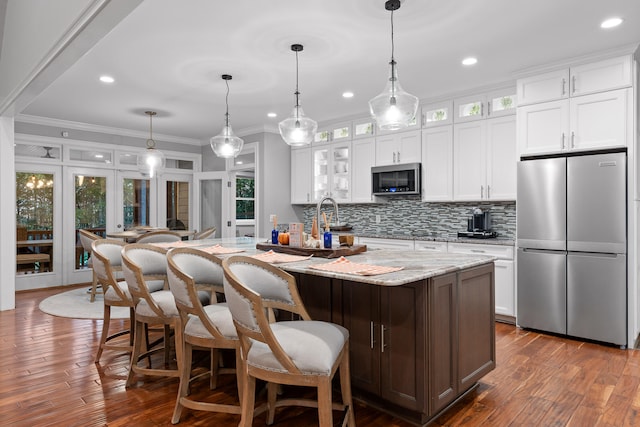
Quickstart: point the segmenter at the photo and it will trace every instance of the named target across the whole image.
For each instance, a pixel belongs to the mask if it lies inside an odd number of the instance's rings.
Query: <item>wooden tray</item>
[[[341,256],[348,256],[364,252],[367,250],[366,245],[354,245],[350,247],[346,246],[335,246],[330,249],[318,248],[312,248],[292,247],[285,245],[266,243],[256,243],[256,249],[267,251],[272,250],[275,252],[290,254],[307,256],[312,255],[315,257],[330,258],[337,258]]]

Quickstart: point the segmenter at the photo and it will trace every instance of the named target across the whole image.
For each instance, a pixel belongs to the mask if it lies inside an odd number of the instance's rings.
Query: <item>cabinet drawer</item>
[[[501,259],[513,260],[514,257],[513,246],[492,245],[468,243],[460,243],[448,242],[448,252],[455,253],[464,253],[479,254],[495,256]]]
[[[435,252],[447,252],[447,242],[431,241],[417,241],[417,239],[414,243],[415,247],[415,251],[416,250]]]
[[[368,249],[395,249],[410,250],[414,250],[414,241],[412,240],[390,239],[378,238],[362,237],[358,237],[358,243],[361,244],[367,245]]]

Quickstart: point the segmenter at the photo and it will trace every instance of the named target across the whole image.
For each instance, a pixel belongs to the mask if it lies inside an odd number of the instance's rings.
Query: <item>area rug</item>
[[[39,309],[44,312],[51,315],[62,317],[82,319],[103,319],[104,311],[103,295],[96,295],[94,303],[90,302],[90,295],[87,291],[87,287],[83,287],[60,293],[49,297],[43,300],[39,305]],[[124,319],[129,318],[129,307],[111,307],[111,319]]]

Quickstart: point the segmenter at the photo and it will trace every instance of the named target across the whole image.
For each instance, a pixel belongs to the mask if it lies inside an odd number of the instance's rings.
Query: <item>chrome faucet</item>
[[[333,198],[326,196],[325,195],[317,204],[317,220],[318,228],[321,229],[325,229],[321,227],[320,216],[321,205],[326,201],[328,201],[332,203],[334,209],[335,221],[336,224],[340,224],[339,220],[338,211],[338,207],[337,203]],[[330,227],[330,223],[325,226]]]

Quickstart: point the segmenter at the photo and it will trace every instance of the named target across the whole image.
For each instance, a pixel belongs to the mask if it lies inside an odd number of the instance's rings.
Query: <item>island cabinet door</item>
[[[332,297],[333,295],[332,286],[334,286],[334,279],[311,275],[292,273],[295,278],[300,296],[307,311],[313,320],[318,320],[323,321],[340,323],[338,319],[334,319],[332,311]]]
[[[380,314],[381,312],[379,346],[381,358],[381,396],[386,400],[406,408],[420,412],[426,411],[426,398],[427,392],[425,385],[426,347],[425,340],[426,320],[426,297],[425,280],[400,286],[379,287],[381,295],[380,302]]]
[[[481,378],[495,368],[495,335],[494,284],[495,276],[493,263],[469,269],[458,274],[458,349],[459,355],[458,362],[459,392],[463,392],[474,385]]]
[[[352,387],[378,395],[380,394],[380,357],[379,344],[380,338],[379,307],[380,295],[378,286],[362,283],[343,281],[342,291],[343,311],[343,326],[349,330],[350,336],[350,366]]]
[[[458,395],[458,376],[457,371],[458,367],[457,316],[457,274],[454,273],[430,279],[429,292],[428,320],[429,324],[429,392],[430,396],[429,415],[434,415],[455,399]]]

